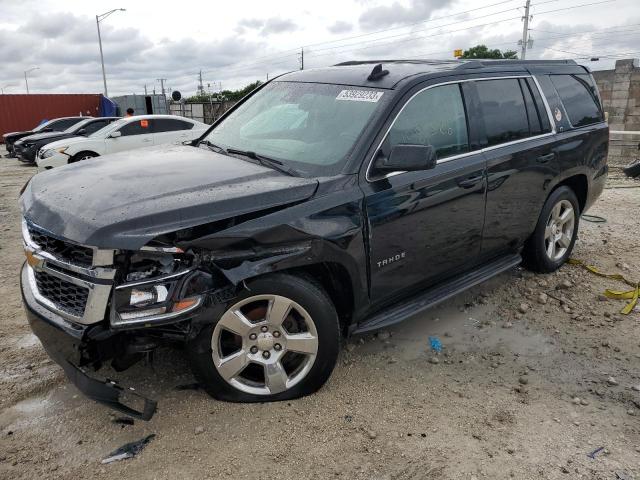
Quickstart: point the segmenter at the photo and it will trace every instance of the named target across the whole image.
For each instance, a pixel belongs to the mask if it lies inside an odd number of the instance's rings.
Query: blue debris
[[[442,344],[439,338],[435,336],[430,336],[428,337],[430,344],[431,350],[435,351],[436,353],[440,353],[442,350]]]
[[[586,455],[590,458],[593,459],[594,459],[597,454],[603,450],[604,450],[605,447],[604,446],[596,449],[592,452]]]

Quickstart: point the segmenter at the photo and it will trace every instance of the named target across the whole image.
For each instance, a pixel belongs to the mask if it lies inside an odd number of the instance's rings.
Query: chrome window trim
[[[404,109],[416,96],[425,91],[436,87],[453,84],[458,84],[475,81],[527,78],[532,78],[541,97],[548,116],[551,123],[552,131],[538,135],[499,144],[473,151],[463,153],[440,159],[436,162],[436,165],[444,163],[473,155],[481,154],[485,152],[508,146],[554,135],[556,132],[555,123],[553,118],[546,98],[535,76],[530,73],[525,75],[516,75],[476,78],[454,80],[430,85],[419,90],[410,97],[404,104],[395,116],[375,150],[369,161],[365,175],[366,182],[370,183],[404,173],[408,173],[405,171],[395,171],[373,179],[369,176],[375,159],[382,145]]]

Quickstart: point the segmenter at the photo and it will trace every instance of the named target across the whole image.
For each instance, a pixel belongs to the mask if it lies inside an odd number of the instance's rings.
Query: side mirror
[[[122,135],[121,131],[113,131],[109,136],[109,138],[117,138],[122,136]]]
[[[87,133],[86,129],[82,128],[84,129],[81,129],[77,131],[77,135],[86,135]]]
[[[377,165],[378,169],[384,171],[416,171],[434,168],[436,164],[436,157],[435,150],[433,146],[401,144],[393,147],[388,158],[384,158]]]

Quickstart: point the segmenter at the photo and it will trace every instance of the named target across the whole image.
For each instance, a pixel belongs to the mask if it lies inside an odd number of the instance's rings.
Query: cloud
[[[353,30],[353,25],[350,23],[345,21],[339,20],[332,24],[326,29],[331,33],[336,34],[345,33],[349,32]]]
[[[410,0],[409,4],[406,6],[396,1],[387,6],[376,6],[364,11],[359,18],[359,23],[362,29],[369,30],[390,27],[394,26],[419,22],[419,21],[429,19],[435,11],[451,5],[456,0]]]
[[[291,20],[278,17],[273,17],[262,20],[253,18],[249,19],[243,19],[239,21],[236,27],[236,31],[241,34],[252,30],[257,32],[262,35],[267,35],[285,33],[294,31],[298,29],[298,25]]]

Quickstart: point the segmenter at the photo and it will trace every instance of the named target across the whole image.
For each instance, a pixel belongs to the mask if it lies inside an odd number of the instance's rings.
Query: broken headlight
[[[196,309],[202,302],[202,297],[197,289],[193,288],[194,278],[198,278],[201,274],[193,269],[188,258],[178,255],[138,252],[129,257],[127,272],[124,278],[125,282],[115,287],[112,300],[111,323],[115,326],[122,326],[152,323],[160,323],[171,320],[178,316]]]

